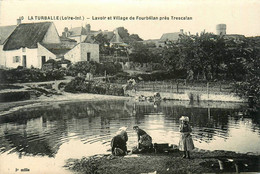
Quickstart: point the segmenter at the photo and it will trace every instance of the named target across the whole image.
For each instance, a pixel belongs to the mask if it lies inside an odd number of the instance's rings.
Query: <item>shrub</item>
[[[64,75],[64,71],[58,69],[45,71],[38,69],[28,69],[24,68],[22,69],[18,68],[20,69],[1,70],[0,71],[0,81],[3,83],[8,83],[27,82],[36,82],[52,80],[58,80],[63,79]]]
[[[78,73],[85,75],[88,73],[92,73],[94,75],[104,75],[104,74],[106,70],[106,74],[111,75],[113,75],[117,73],[118,72],[122,71],[122,67],[121,64],[117,63],[113,63],[109,62],[103,63],[102,64],[100,63],[89,61],[91,62],[84,61],[80,61],[82,62],[78,62],[75,64],[70,66],[67,70],[67,74],[73,76],[77,76]]]
[[[19,101],[26,100],[30,99],[30,92],[28,91],[18,91],[20,92],[15,92],[1,93],[0,96],[0,102],[6,102]]]
[[[87,92],[90,91],[86,88],[88,88],[88,86],[85,82],[85,79],[81,77],[77,77],[73,79],[65,86],[64,90],[67,92],[75,93],[82,92]]]
[[[85,81],[85,79],[81,77],[77,77],[74,79],[66,85],[64,89],[66,92],[77,93],[89,93],[98,94],[115,95],[122,96],[124,95],[124,91],[122,87],[113,86],[113,85],[105,83],[89,81]]]

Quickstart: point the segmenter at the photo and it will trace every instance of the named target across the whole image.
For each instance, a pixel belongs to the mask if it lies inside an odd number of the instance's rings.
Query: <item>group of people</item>
[[[179,146],[179,150],[184,152],[183,157],[184,158],[190,158],[190,151],[194,149],[194,146],[191,134],[192,130],[189,124],[189,117],[183,115],[180,119],[181,122],[179,132],[180,130],[181,135],[180,136]],[[128,127],[121,127],[118,131],[116,136],[114,136],[111,142],[112,154],[118,156],[122,156],[127,154],[127,146],[126,144],[128,140],[128,136],[126,131]],[[152,150],[153,147],[152,140],[151,136],[147,134],[144,130],[140,129],[138,126],[134,126],[133,129],[136,132],[137,136],[138,143],[137,147],[138,151],[147,151]]]

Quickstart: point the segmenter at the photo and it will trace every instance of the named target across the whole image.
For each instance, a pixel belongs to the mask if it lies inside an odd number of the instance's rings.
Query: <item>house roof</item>
[[[70,36],[75,36],[86,35],[87,33],[86,29],[83,27],[76,27],[72,28],[69,30],[70,34]]]
[[[246,37],[244,35],[236,34],[227,34],[223,36],[224,38],[229,39],[243,39]]]
[[[95,43],[95,40],[91,38],[93,37],[91,36],[95,36],[92,34],[88,34],[83,42],[86,43]]]
[[[150,39],[146,40],[140,41],[137,42],[146,43],[152,43],[159,42],[161,40],[159,39]]]
[[[18,25],[13,25],[9,26],[0,26],[0,45],[3,45],[4,43],[7,39],[12,33],[15,29],[17,26]]]
[[[61,43],[62,42],[78,42],[76,40],[72,39],[69,38],[64,36],[60,36]]]
[[[112,31],[103,31],[102,34],[107,36],[107,39],[110,40],[113,38],[114,34],[114,32]]]
[[[50,43],[46,44],[45,42],[45,44],[41,43],[42,47],[43,46],[58,57],[61,57],[62,56],[73,48],[75,46],[59,43]]]
[[[123,43],[123,41],[121,37],[120,38],[119,34],[114,34],[111,40],[109,41],[112,43]]]
[[[181,33],[183,32],[176,32],[172,33],[165,33],[161,36],[160,40],[163,41],[168,41],[166,40],[171,41],[177,41],[179,39],[179,35],[183,34]]]
[[[13,32],[9,37],[5,45],[4,46],[4,50],[11,50],[18,49],[22,47],[33,48],[37,48],[37,43],[42,41],[44,37],[52,23],[50,22],[42,22],[38,23],[26,23],[18,25]]]
[[[102,32],[101,31],[101,30],[96,31],[92,30],[86,33],[89,34],[97,35]]]

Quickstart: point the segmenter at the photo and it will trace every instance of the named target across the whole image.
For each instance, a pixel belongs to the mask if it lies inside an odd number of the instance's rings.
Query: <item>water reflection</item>
[[[10,115],[1,117],[0,120],[0,149],[1,153],[17,153],[21,159],[23,155],[43,156],[54,157],[59,155],[61,147],[70,144],[71,140],[82,143],[68,147],[71,149],[80,147],[88,149],[86,153],[95,152],[102,152],[106,153],[110,146],[110,141],[119,127],[124,126],[131,127],[128,131],[129,137],[128,146],[130,148],[136,145],[136,135],[131,129],[133,125],[138,125],[147,131],[153,138],[154,142],[165,142],[174,144],[178,144],[179,134],[178,130],[179,124],[179,117],[183,115],[189,116],[191,125],[193,128],[193,137],[196,147],[213,150],[215,149],[230,150],[241,152],[260,152],[260,148],[257,146],[260,142],[260,133],[259,118],[255,116],[247,114],[245,108],[238,105],[221,109],[207,103],[200,103],[196,106],[189,103],[164,101],[160,103],[136,102],[131,100],[127,101],[108,101],[80,102],[61,104],[53,104],[48,106],[26,109],[22,109]],[[249,141],[254,145],[247,146],[245,142]],[[98,146],[102,147],[96,151],[92,149]],[[89,154],[83,154],[82,151],[76,152],[84,156]],[[246,134],[245,138],[240,136]],[[219,104],[214,105],[219,107]]]

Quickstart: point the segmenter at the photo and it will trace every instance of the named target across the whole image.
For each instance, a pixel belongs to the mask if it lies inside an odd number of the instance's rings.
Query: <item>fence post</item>
[[[209,82],[207,82],[207,89],[208,101],[209,99]]]
[[[177,93],[179,92],[179,88],[178,90],[179,86],[179,81],[177,79]]]
[[[107,76],[106,71],[105,69],[104,75],[105,79],[105,82],[107,82]]]

